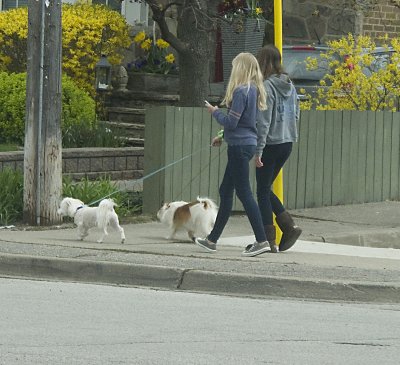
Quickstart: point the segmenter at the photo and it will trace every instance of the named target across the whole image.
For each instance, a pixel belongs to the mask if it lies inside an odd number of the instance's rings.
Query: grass
[[[0,152],[7,152],[18,151],[22,148],[21,147],[15,144],[7,143],[0,143]]]
[[[9,225],[21,220],[23,212],[23,178],[22,173],[7,168],[0,172],[0,225]]]

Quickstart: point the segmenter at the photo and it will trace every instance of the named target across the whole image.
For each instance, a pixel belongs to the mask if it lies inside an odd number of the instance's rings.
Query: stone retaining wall
[[[63,175],[71,176],[75,180],[79,180],[86,177],[92,180],[103,176],[108,176],[113,180],[123,180],[138,179],[143,176],[144,149],[139,147],[127,147],[123,148],[83,148],[63,149],[62,158]],[[24,151],[18,151],[16,152],[0,152],[0,171],[7,167],[23,171]]]

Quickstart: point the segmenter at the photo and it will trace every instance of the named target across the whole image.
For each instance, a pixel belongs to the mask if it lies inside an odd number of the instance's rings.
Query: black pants
[[[268,145],[264,148],[262,156],[263,167],[256,169],[257,193],[257,198],[264,226],[265,225],[273,225],[273,212],[276,216],[285,211],[285,209],[282,203],[272,190],[272,185],[282,167],[290,155],[292,148],[292,142],[287,143],[272,145]]]

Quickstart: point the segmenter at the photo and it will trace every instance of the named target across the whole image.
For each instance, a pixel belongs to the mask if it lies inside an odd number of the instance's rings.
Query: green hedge
[[[23,145],[25,128],[26,102],[26,73],[17,74],[13,73],[0,72],[0,143],[9,142],[14,142]],[[62,111],[61,120],[63,132],[72,128],[82,126],[90,128],[94,126],[95,122],[95,102],[88,93],[77,87],[71,79],[64,75],[62,79]]]

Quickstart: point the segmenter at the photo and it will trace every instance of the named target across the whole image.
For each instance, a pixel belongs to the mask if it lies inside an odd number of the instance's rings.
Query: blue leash
[[[172,162],[154,171],[139,179],[133,181],[136,183],[142,182],[143,180],[147,179],[168,168],[176,164],[181,162],[190,157],[198,153],[207,148],[209,148],[212,146],[208,146],[200,149],[175,161]],[[87,205],[88,206],[94,205],[95,204],[102,200],[107,198],[123,190],[119,189]]]

